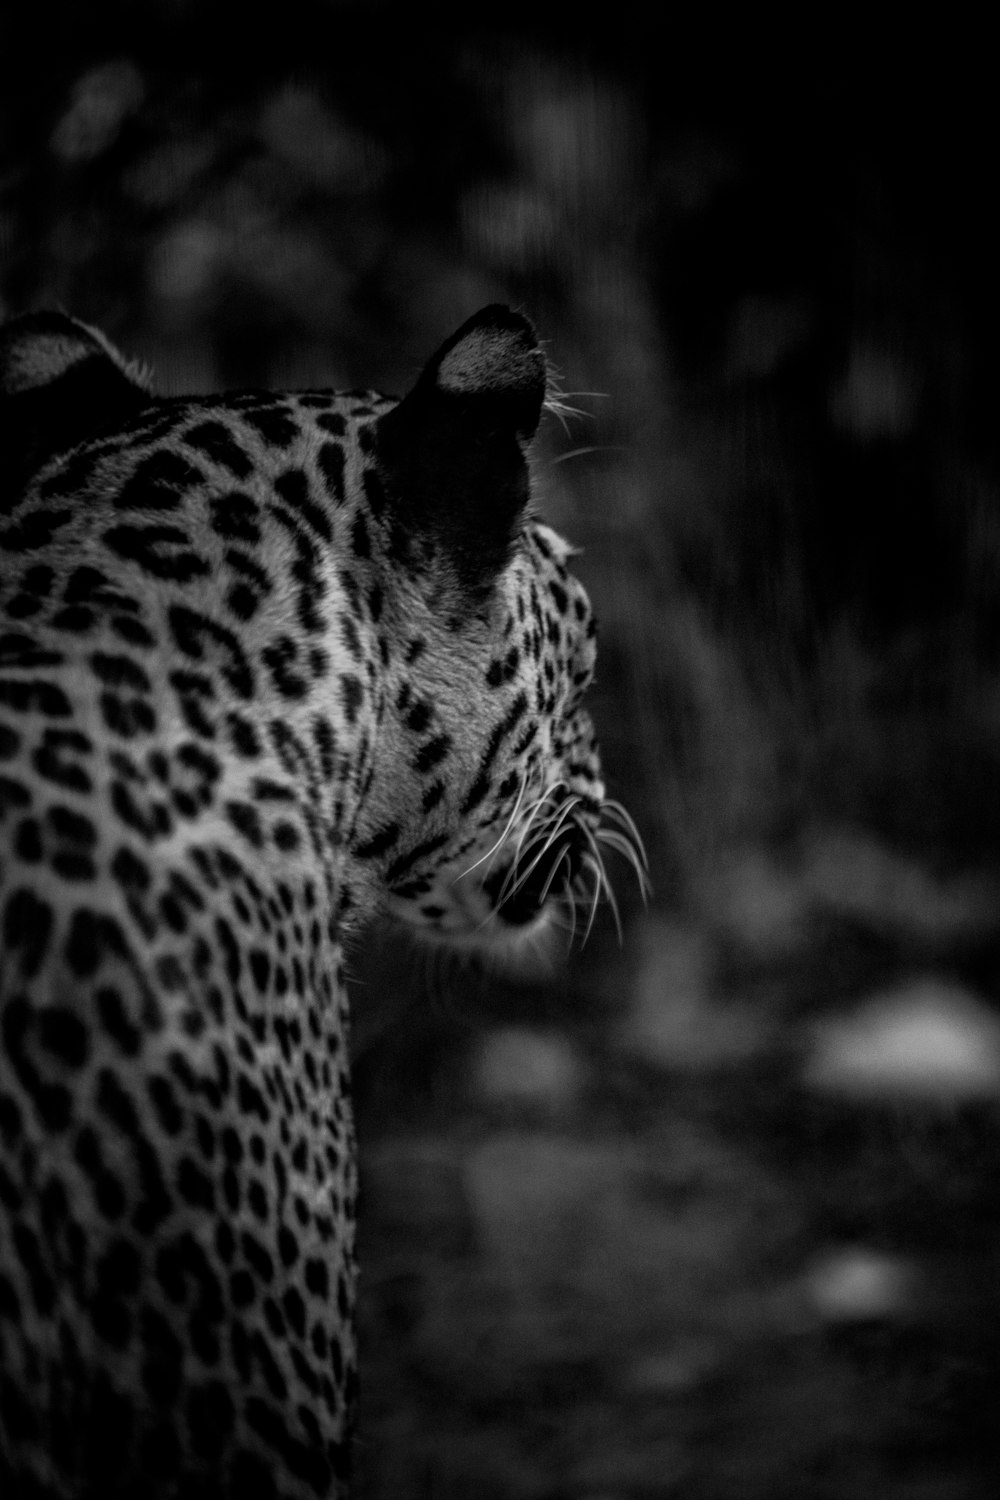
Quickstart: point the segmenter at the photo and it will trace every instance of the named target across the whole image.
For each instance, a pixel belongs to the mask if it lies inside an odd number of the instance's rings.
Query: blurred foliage
[[[460,23],[451,7],[294,0],[266,15],[218,3],[42,4],[0,10],[0,313],[56,303],[97,324],[154,367],[165,390],[256,384],[403,387],[441,337],[484,301],[507,299],[533,314],[582,414],[566,433],[549,429],[539,448],[551,516],[591,549],[582,566],[605,619],[612,762],[625,763],[654,821],[694,821],[668,859],[683,876],[712,807],[724,838],[794,820],[825,780],[829,749],[804,757],[816,683],[864,703],[864,715],[965,711],[996,659],[1000,516],[993,396],[1000,309],[989,176],[992,104],[972,38],[953,58],[939,33],[932,56],[895,55],[842,38],[738,30],[697,28],[628,2],[611,17],[517,4]],[[694,810],[676,806],[678,768]]]

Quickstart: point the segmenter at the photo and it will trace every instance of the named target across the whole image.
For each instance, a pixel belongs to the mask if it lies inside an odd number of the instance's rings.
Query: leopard
[[[443,343],[400,401],[369,390],[166,395],[99,330],[60,311],[27,312],[0,327],[0,1491],[5,1500],[340,1497],[350,1492],[357,1398],[355,1230],[358,1172],[350,1077],[349,955],[389,923],[434,946],[501,967],[554,953],[611,893],[607,853],[641,864],[635,823],[607,793],[586,694],[595,670],[595,618],[566,542],[538,517],[532,439],[553,396],[549,365],[530,320],[496,303],[477,312]]]

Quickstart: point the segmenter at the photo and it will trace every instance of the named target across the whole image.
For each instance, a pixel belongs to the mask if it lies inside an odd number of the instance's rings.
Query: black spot
[[[183,1127],[184,1114],[177,1100],[173,1084],[167,1077],[161,1074],[154,1074],[147,1080],[147,1090],[158,1121],[164,1132],[171,1137],[177,1136]]]
[[[6,760],[14,757],[20,752],[21,740],[20,735],[6,724],[0,724],[0,759]]]
[[[260,607],[260,598],[249,585],[241,582],[232,586],[226,594],[226,604],[230,611],[239,621],[244,622],[250,620]]]
[[[55,1298],[55,1287],[45,1268],[46,1258],[35,1234],[28,1226],[20,1223],[14,1226],[11,1237],[15,1249],[30,1282],[35,1309],[40,1316],[47,1317],[51,1313]]]
[[[96,868],[93,859],[86,855],[63,850],[55,852],[51,861],[52,869],[64,879],[68,881],[93,881],[96,876]]]
[[[355,724],[364,698],[364,690],[360,679],[355,674],[341,674],[340,681],[342,702],[346,719],[350,725]]]
[[[39,863],[43,856],[43,849],[40,826],[37,820],[29,817],[22,820],[18,827],[14,842],[14,846],[19,857],[27,863]]]
[[[75,635],[82,635],[91,629],[95,622],[95,616],[93,610],[87,607],[78,605],[68,607],[57,612],[52,618],[50,622],[53,628]]]
[[[176,751],[176,759],[179,764],[188,768],[194,772],[209,786],[214,784],[222,775],[220,763],[214,754],[198,743],[186,742]]]
[[[258,1115],[262,1122],[267,1123],[270,1117],[270,1112],[263,1096],[245,1075],[240,1073],[237,1085],[237,1102],[241,1111]]]
[[[29,618],[40,612],[43,606],[42,600],[34,597],[22,594],[16,594],[10,600],[4,610],[10,620],[19,620]]]
[[[114,616],[111,622],[112,628],[121,639],[128,644],[143,647],[148,647],[154,645],[154,638],[151,632],[138,620],[126,615]]]
[[[257,730],[253,724],[236,713],[230,713],[227,722],[233,747],[238,754],[246,758],[258,758],[262,752]]]
[[[39,1042],[50,1054],[69,1068],[76,1069],[82,1067],[88,1058],[90,1049],[88,1032],[79,1016],[64,1006],[49,1005],[39,1008],[37,1015]]]
[[[308,478],[302,469],[289,469],[277,477],[274,484],[275,490],[292,512],[306,522],[311,529],[323,542],[328,543],[332,540],[332,530],[329,518],[324,510],[310,497]]]
[[[298,849],[301,841],[298,829],[293,824],[286,822],[275,823],[272,833],[275,846],[284,853],[291,853]]]
[[[31,796],[27,788],[18,780],[0,775],[0,821],[11,809],[27,807],[31,802]]]
[[[211,1213],[215,1210],[215,1191],[211,1178],[202,1171],[190,1157],[184,1155],[180,1162],[177,1175],[177,1185],[179,1193],[189,1206]]]
[[[92,785],[90,775],[76,760],[70,758],[73,754],[90,753],[92,747],[89,739],[78,731],[68,730],[46,729],[43,735],[43,742],[32,754],[32,764],[40,776],[58,786],[75,791],[90,792]]]
[[[283,1265],[286,1269],[294,1266],[299,1257],[298,1242],[295,1235],[283,1222],[279,1227],[278,1236],[278,1250]]]
[[[355,852],[359,859],[376,858],[387,852],[399,839],[401,831],[399,825],[393,821],[385,825],[366,841],[358,846]]]
[[[90,658],[91,667],[101,682],[110,687],[127,689],[146,694],[152,690],[152,685],[148,676],[144,669],[129,657],[101,652],[94,652]]]
[[[244,1230],[240,1237],[240,1245],[245,1262],[261,1281],[270,1284],[274,1278],[274,1265],[271,1255],[249,1230]]]
[[[131,739],[141,734],[150,734],[155,731],[157,722],[155,714],[150,704],[142,699],[131,697],[127,698],[106,690],[100,697],[100,707],[105,722],[109,730],[121,739]]]
[[[285,1291],[282,1300],[282,1308],[289,1327],[296,1336],[300,1339],[304,1336],[306,1328],[305,1304],[301,1295],[296,1287],[292,1286]],[[298,1351],[293,1349],[293,1362]],[[303,1371],[299,1370],[301,1379]]]
[[[4,1056],[29,1097],[44,1126],[54,1131],[64,1130],[70,1122],[71,1098],[68,1090],[61,1085],[45,1082],[39,1074],[28,1038],[35,1030],[35,1014],[24,999],[15,996],[8,1001],[2,1013]]]
[[[254,544],[260,542],[259,507],[255,501],[241,492],[235,491],[211,501],[210,512],[212,528],[219,537],[228,540],[239,540]]]
[[[100,449],[78,452],[62,462],[46,479],[42,484],[39,492],[44,499],[75,494],[86,486],[89,481],[100,455]]]
[[[141,1199],[131,1213],[131,1224],[142,1239],[152,1236],[168,1218],[174,1209],[174,1205],[165,1188],[159,1155],[144,1138],[134,1141],[133,1149],[139,1168],[141,1188]],[[100,1091],[98,1099],[101,1104]]]
[[[133,1138],[139,1135],[139,1119],[134,1101],[122,1084],[117,1074],[107,1067],[103,1067],[100,1072],[97,1090],[97,1102],[99,1110],[127,1136]]]
[[[464,816],[475,809],[485,798],[490,790],[491,782],[488,774],[480,773],[472,784],[460,808],[460,813]]]
[[[407,728],[414,733],[423,733],[429,725],[432,715],[431,706],[425,701],[418,701],[408,713],[404,721]]]
[[[167,510],[177,508],[184,493],[193,486],[205,482],[203,472],[176,453],[164,448],[141,460],[130,477],[120,488],[114,499],[117,509]]]
[[[141,1049],[142,1033],[132,1022],[127,1013],[121,993],[114,986],[106,985],[98,988],[95,998],[98,1019],[103,1029],[117,1045],[123,1057],[135,1057]]]
[[[329,1294],[329,1282],[326,1262],[318,1258],[311,1258],[306,1261],[305,1268],[305,1280],[308,1290],[314,1295],[325,1301]]]
[[[0,660],[4,667],[32,668],[62,664],[64,658],[62,654],[42,648],[34,639],[19,632],[8,632],[0,635]]]
[[[422,811],[426,816],[443,799],[445,788],[443,781],[437,780],[425,792],[422,798]]]
[[[144,892],[149,888],[151,881],[150,869],[141,859],[125,846],[121,846],[115,856],[111,866],[112,874],[127,892],[133,891]]]
[[[206,615],[175,603],[169,610],[169,623],[177,647],[184,654],[198,661],[204,660],[206,644],[212,644],[220,649],[225,659],[222,671],[227,682],[242,699],[250,699],[253,695],[253,674],[241,645],[231,631]]]
[[[225,804],[225,814],[234,828],[256,848],[262,848],[264,843],[264,834],[257,809],[248,803],[231,800]]]
[[[321,1449],[298,1440],[290,1433],[280,1411],[258,1397],[250,1397],[246,1405],[248,1421],[251,1427],[280,1457],[291,1474],[320,1496],[329,1493],[332,1476],[329,1460]],[[279,1389],[271,1388],[276,1400],[283,1401],[285,1383],[282,1376]]]
[[[5,905],[3,929],[5,951],[12,955],[19,954],[21,972],[25,978],[32,978],[38,971],[46,955],[53,924],[53,915],[51,907],[37,898],[29,889],[19,888],[12,892]]]
[[[344,473],[345,467],[344,449],[338,444],[333,442],[325,442],[320,449],[318,457],[319,467],[329,492],[335,503],[339,504],[343,503],[345,495]]]
[[[226,427],[219,422],[205,421],[187,430],[182,436],[185,443],[228,470],[236,479],[246,479],[251,473],[254,465]]]
[[[291,637],[281,636],[263,650],[262,657],[269,670],[274,686],[283,697],[294,700],[303,698],[309,692],[309,684],[299,673],[292,670],[292,665],[297,659],[297,646]]]
[[[79,978],[89,978],[95,973],[105,953],[109,952],[117,957],[125,956],[127,949],[120,927],[114,918],[97,914],[85,908],[78,908],[74,912],[70,922],[70,928],[64,946],[64,956],[72,972]]]
[[[289,415],[277,408],[269,410],[265,408],[256,410],[244,410],[241,414],[243,418],[260,436],[269,445],[277,448],[284,449],[290,446],[298,434],[298,427]]]
[[[172,893],[167,892],[162,895],[158,904],[159,913],[165,925],[172,931],[180,935],[186,931],[188,925],[186,913],[181,905]],[[175,988],[181,988],[179,983]]]
[[[37,509],[8,526],[0,530],[0,549],[14,553],[32,550],[46,546],[60,529],[72,519],[73,512],[68,509]]]
[[[156,819],[142,810],[136,802],[131,790],[122,780],[114,780],[111,789],[111,800],[115,812],[122,821],[149,841],[154,839],[158,830]]]
[[[344,436],[346,432],[346,422],[343,414],[330,412],[322,412],[316,416],[315,421],[317,427],[333,436]],[[323,396],[323,400],[329,399]]]
[[[446,734],[441,734],[424,744],[413,759],[413,768],[421,775],[425,775],[447,757],[452,747],[452,738]]]
[[[259,949],[252,949],[249,956],[251,971],[257,989],[260,994],[266,993],[270,976],[270,961],[266,953]]]
[[[385,877],[387,884],[392,885],[415,864],[437,852],[448,843],[448,836],[443,834],[417,845],[413,849],[394,860],[387,869]]]
[[[210,676],[203,673],[189,670],[176,670],[170,673],[169,681],[177,696],[178,703],[188,725],[200,738],[213,739],[215,735],[215,728],[207,713],[205,704],[216,700],[215,686]]]
[[[117,601],[118,596],[112,588],[109,580],[100,570],[88,565],[83,565],[74,569],[66,583],[63,595],[66,604]]]
[[[315,715],[312,725],[314,741],[320,756],[321,771],[326,780],[332,780],[334,775],[335,735],[328,719],[321,715]]]
[[[93,821],[67,807],[54,806],[48,810],[47,818],[49,823],[58,836],[86,847],[92,847],[96,842],[97,834]]]
[[[152,577],[184,584],[196,577],[207,575],[210,571],[210,564],[190,548],[189,538],[185,532],[176,527],[150,524],[145,526],[121,525],[110,528],[103,534],[103,541],[116,555],[135,563]]]
[[[363,652],[357,622],[351,613],[342,617],[341,624],[341,632],[345,647],[355,661],[361,662],[363,658]]]
[[[271,593],[273,587],[270,575],[255,559],[238,547],[232,546],[227,549],[224,560],[229,567],[242,578],[248,580],[263,594]]]
[[[352,548],[356,556],[363,559],[369,558],[371,553],[371,546],[363,511],[359,510],[356,515],[353,523],[351,532]]]
[[[482,802],[487,794],[491,785],[489,771],[503,741],[516,726],[527,711],[528,701],[525,693],[521,692],[514,701],[503,720],[494,727],[485,751],[481,759],[478,774],[460,808],[460,813],[464,816]]]
[[[39,679],[19,679],[0,679],[0,706],[6,706],[20,712],[37,712],[47,717],[60,718],[70,717],[72,713],[71,705],[63,690],[55,684]]]

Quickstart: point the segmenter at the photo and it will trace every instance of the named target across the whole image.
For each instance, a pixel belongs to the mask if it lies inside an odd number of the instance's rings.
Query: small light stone
[[[1000,1021],[982,1002],[960,986],[928,977],[873,995],[846,1017],[822,1023],[817,1031],[814,1049],[804,1068],[805,1083],[824,1092],[867,1098],[932,1099],[957,1102],[1000,1095]]]
[[[585,1078],[585,1064],[572,1044],[563,1037],[528,1027],[508,1027],[493,1031],[483,1042],[472,1066],[472,1087],[476,1098],[490,1105],[532,1109],[552,1113],[571,1108],[579,1096]]]

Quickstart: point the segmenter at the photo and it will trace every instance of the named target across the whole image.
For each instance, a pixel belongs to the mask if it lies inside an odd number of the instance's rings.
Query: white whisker
[[[587,923],[581,943],[581,947],[585,946],[592,930],[601,894],[601,875],[600,868],[588,853],[583,860],[584,866],[592,875],[592,893]]]
[[[631,816],[621,803],[613,799],[609,799],[602,805],[601,812],[602,823],[608,820],[615,822],[621,827],[625,835],[638,853],[643,868],[648,872],[648,859],[642,838]]]
[[[517,818],[519,809],[527,784],[527,777],[524,776],[514,808],[501,834],[488,851],[456,877],[455,884],[492,857],[503,844],[507,837]]]
[[[544,904],[548,896],[550,888],[553,884],[558,873],[568,861],[568,851],[565,850],[554,864],[548,876],[542,889],[538,903],[540,907]]]
[[[641,856],[632,843],[615,830],[599,829],[596,835],[598,842],[612,849],[630,864],[635,872],[640,889],[644,894],[651,890],[651,886],[646,868],[641,860]]]

